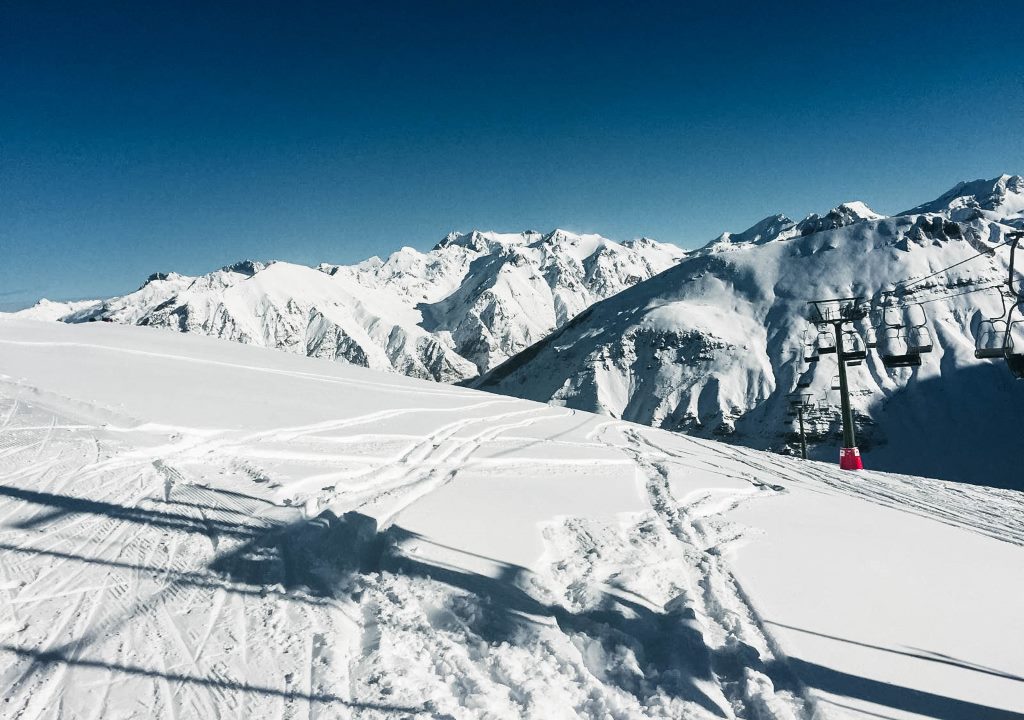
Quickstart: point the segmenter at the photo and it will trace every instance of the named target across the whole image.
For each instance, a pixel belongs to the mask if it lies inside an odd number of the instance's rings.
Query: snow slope
[[[62,311],[47,301],[18,315],[79,322],[96,320],[170,328],[184,332],[199,333],[444,382],[454,382],[476,376],[539,340],[592,304],[667,268],[683,254],[678,248],[646,239],[618,243],[596,235],[580,235],[558,230],[545,234],[453,233],[427,254],[406,247],[384,260],[375,257],[354,266],[319,265],[318,270],[279,261],[270,265],[247,260],[196,278],[171,273],[153,275],[136,293]]]
[[[1007,218],[1024,218],[1024,177],[1004,174],[993,180],[978,180],[967,182],[961,182],[935,200],[905,211],[900,215],[911,215],[927,213],[940,213],[961,217],[969,217],[977,214],[997,220]]]
[[[160,333],[105,323],[70,325],[0,318],[0,681],[4,717],[631,718],[1023,718],[1024,707],[1024,621],[1019,602],[1024,586],[1024,494],[872,472],[857,474],[570,410],[197,336]]]
[[[851,369],[854,406],[864,458],[871,467],[1009,487],[1024,487],[1019,465],[1017,426],[1024,403],[1024,386],[1015,384],[1001,362],[974,359],[974,332],[982,320],[1004,312],[997,289],[975,292],[1006,281],[1008,249],[994,249],[1020,221],[1016,214],[1024,199],[1024,179],[1005,176],[991,181],[962,184],[916,214],[883,218],[859,203],[847,203],[822,216],[812,215],[797,224],[775,215],[739,235],[725,234],[667,271],[587,310],[571,323],[475,382],[476,387],[707,437],[721,437],[737,443],[793,452],[794,421],[786,416],[788,397],[801,375],[811,377],[810,393],[822,404],[810,423],[814,456],[834,461],[840,437],[838,393],[832,391],[835,361],[828,355],[811,368],[801,359],[808,299],[860,296],[870,298],[904,280],[920,278],[983,252],[994,251],[908,288],[908,301],[925,301],[935,346],[920,368],[886,369],[873,351],[864,365]]]
[[[95,307],[99,301],[95,300],[77,301],[52,301],[42,298],[33,306],[10,314],[27,319],[50,321],[56,321],[70,314],[83,310]]]

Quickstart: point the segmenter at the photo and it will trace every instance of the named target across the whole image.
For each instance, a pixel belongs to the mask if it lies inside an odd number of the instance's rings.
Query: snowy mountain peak
[[[460,247],[478,252],[486,252],[496,246],[503,246],[532,243],[540,237],[540,233],[529,231],[518,233],[501,233],[490,231],[473,230],[467,233],[451,232],[432,249],[436,251],[453,247]]]
[[[231,272],[249,276],[250,277],[268,267],[268,263],[250,259],[246,259],[220,268],[226,272]]]
[[[873,211],[862,201],[852,201],[838,205],[823,216],[813,212],[797,224],[784,214],[779,214],[768,216],[741,233],[725,232],[701,249],[706,252],[715,252],[748,245],[761,245],[777,240],[809,235],[828,230],[832,230],[862,222],[879,220],[886,217]]]
[[[141,290],[154,283],[162,283],[168,281],[178,281],[187,277],[175,272],[156,272],[149,275],[144,282],[140,285],[138,289]]]
[[[822,216],[812,213],[795,226],[799,235],[804,236],[829,230],[833,230],[858,223],[882,219],[886,216],[873,212],[865,203],[858,201],[852,201],[837,206]]]
[[[959,183],[936,199],[900,213],[900,215],[911,215],[929,213],[942,213],[955,219],[968,216],[971,211],[983,211],[996,214],[1004,218],[1017,218],[1024,217],[1024,176],[1003,174],[993,179],[981,179]]]
[[[709,250],[717,250],[732,246],[748,244],[762,244],[793,234],[786,232],[794,229],[795,223],[784,214],[775,214],[767,217],[759,221],[746,230],[740,233],[725,232],[702,249]]]
[[[662,255],[674,259],[672,264],[682,258],[682,254],[676,246],[669,243],[665,243],[646,237],[641,237],[623,241],[621,245],[626,248],[633,250],[642,254],[651,254]]]
[[[650,247],[657,247],[663,245],[656,240],[643,236],[643,237],[626,240],[621,243],[623,246],[631,248]]]
[[[839,205],[831,211],[846,217],[850,217],[865,221],[875,220],[884,218],[885,216],[874,211],[862,201],[852,201]]]
[[[601,236],[594,234],[581,234],[558,228],[556,228],[544,236],[543,241],[550,243],[578,243],[581,239],[590,238],[600,238]]]

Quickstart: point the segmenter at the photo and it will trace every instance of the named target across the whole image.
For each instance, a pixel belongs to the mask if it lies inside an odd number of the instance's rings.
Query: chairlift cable
[[[893,292],[895,292],[896,288],[901,288],[905,292],[908,286],[917,284],[973,260],[983,256],[992,256],[996,250],[1000,247],[1008,245],[1012,242],[1012,237],[993,246],[987,250],[976,254],[949,266],[938,270],[930,274],[918,279],[905,281],[895,284]]]
[[[975,288],[958,293],[942,295],[930,299],[917,301],[904,305],[892,306],[897,308],[908,307],[912,305],[921,305],[948,299],[973,293],[1002,288],[1006,284],[1001,282],[997,284],[983,287]]]

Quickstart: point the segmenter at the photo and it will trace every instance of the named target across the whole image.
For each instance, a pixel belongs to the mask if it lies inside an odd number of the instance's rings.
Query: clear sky
[[[554,2],[141,2],[60,3],[0,1],[0,309],[29,304],[39,297],[72,298],[110,295],[134,289],[153,271],[203,272],[242,258],[349,262],[409,245],[426,250],[452,229],[595,231],[619,240],[645,235],[693,248],[725,230],[739,231],[775,211],[799,216],[857,198],[888,214],[933,198],[960,180],[1024,172],[1024,4],[943,2],[642,3]]]

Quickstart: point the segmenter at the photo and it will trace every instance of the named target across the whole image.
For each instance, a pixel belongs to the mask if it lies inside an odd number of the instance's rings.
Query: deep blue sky
[[[858,198],[882,212],[897,212],[936,196],[960,180],[1024,171],[1024,55],[1019,51],[1024,5],[1017,3],[907,2],[861,3],[670,3],[389,2],[261,3],[115,2],[60,4],[0,1],[0,306],[19,306],[38,299],[109,295],[135,288],[152,271],[202,272],[243,257],[349,262],[409,245],[425,250],[451,229],[545,230],[560,227],[623,239],[645,235],[691,247],[779,211],[798,216]]]

